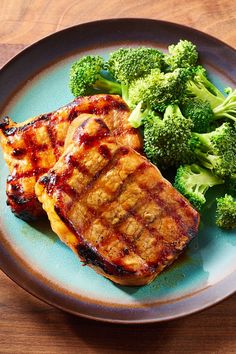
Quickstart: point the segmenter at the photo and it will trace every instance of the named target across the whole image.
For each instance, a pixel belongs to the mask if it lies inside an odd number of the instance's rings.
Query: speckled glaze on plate
[[[5,182],[8,172],[1,152],[0,159],[0,253],[0,268],[13,280],[30,293],[50,304],[69,312],[91,318],[104,321],[128,323],[140,323],[161,321],[186,315],[205,308],[221,300],[236,291],[236,239],[235,231],[228,232],[218,229],[214,224],[214,197],[221,194],[223,190],[213,189],[208,196],[209,202],[203,213],[199,235],[190,245],[187,250],[171,268],[165,271],[149,285],[141,287],[129,287],[119,286],[98,275],[88,267],[83,267],[72,251],[62,244],[51,230],[49,223],[46,219],[29,224],[15,217],[5,203]],[[123,46],[134,46],[145,45],[163,49],[182,38],[190,39],[198,46],[201,61],[207,68],[213,81],[221,88],[225,86],[236,86],[236,51],[214,38],[193,29],[166,22],[142,19],[118,19],[94,22],[73,27],[54,34],[30,46],[6,64],[0,73],[0,99],[1,115],[7,114],[18,122],[35,115],[56,109],[73,99],[68,87],[68,76],[71,63],[80,56],[89,53],[100,54],[106,57],[111,50]]]

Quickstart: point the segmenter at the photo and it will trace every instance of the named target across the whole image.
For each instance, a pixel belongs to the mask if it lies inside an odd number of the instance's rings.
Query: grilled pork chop
[[[69,104],[54,112],[42,115],[19,124],[14,123],[10,118],[6,117],[0,121],[0,137],[5,159],[8,165],[10,172],[7,182],[7,202],[16,216],[26,220],[34,219],[42,213],[42,208],[35,195],[34,189],[37,179],[51,168],[59,158],[63,151],[66,134],[71,123],[76,117],[82,122],[89,114],[98,116],[105,122],[119,142],[125,145],[128,145],[137,150],[141,149],[141,141],[136,129],[132,128],[128,122],[129,110],[127,106],[119,96],[105,95],[96,95],[87,97],[79,97]]]
[[[172,263],[198,231],[199,216],[184,197],[179,194],[168,181],[164,179],[156,167],[145,158],[131,148],[118,143],[102,120],[93,118],[84,122],[71,133],[65,151],[53,168],[36,182],[36,194],[48,215],[52,228],[58,235],[80,258],[83,262],[93,268],[97,272],[117,283],[125,285],[142,285],[151,282],[164,268]]]

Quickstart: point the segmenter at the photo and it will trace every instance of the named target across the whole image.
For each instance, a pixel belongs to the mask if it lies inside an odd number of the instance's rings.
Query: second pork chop
[[[141,285],[149,283],[167,266],[173,262],[197,233],[199,221],[199,214],[191,206],[186,199],[177,192],[168,181],[163,178],[158,169],[145,158],[131,148],[119,144],[101,119],[91,119],[86,121],[79,127],[74,126],[74,130],[70,135],[65,151],[53,168],[46,174],[40,178],[36,185],[36,194],[48,215],[52,228],[58,235],[80,258],[83,262],[99,273],[117,283],[125,285]]]

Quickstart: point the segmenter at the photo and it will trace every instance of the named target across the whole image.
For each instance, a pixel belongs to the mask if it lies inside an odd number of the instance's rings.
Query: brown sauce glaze
[[[15,148],[12,153],[12,156],[16,158],[21,158],[26,155],[27,151],[25,148]]]
[[[106,159],[110,160],[111,158],[111,153],[108,147],[106,146],[108,145],[102,144],[104,145],[100,145],[98,149],[99,152],[101,156],[102,156]]]
[[[87,124],[88,120],[87,118],[81,125],[74,135],[74,139],[78,141],[79,143],[84,145],[85,147],[90,148],[96,146],[100,143],[100,140],[106,137],[110,136],[110,131],[103,121],[100,119],[95,119],[96,123],[100,126],[99,127],[96,133],[91,135],[83,131],[84,127]]]

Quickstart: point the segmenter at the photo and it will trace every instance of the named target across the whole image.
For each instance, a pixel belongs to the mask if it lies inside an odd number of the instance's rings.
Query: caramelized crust
[[[199,215],[190,205],[172,186],[148,160],[129,147],[125,147],[118,143],[102,120],[98,119],[88,119],[79,127],[74,127],[74,131],[70,133],[65,151],[53,168],[36,182],[36,194],[48,215],[52,228],[58,235],[80,258],[83,262],[99,273],[117,283],[125,285],[141,285],[146,284],[153,280],[164,268],[172,263],[198,231]]]
[[[69,104],[56,111],[33,118],[25,122],[18,124],[14,123],[10,118],[6,117],[0,121],[0,133],[1,143],[5,159],[9,168],[10,174],[7,181],[7,201],[15,215],[25,220],[34,219],[43,212],[41,206],[36,197],[34,190],[35,184],[39,177],[50,169],[56,162],[63,152],[66,135],[70,124],[77,118],[76,125],[91,116],[97,116],[105,122],[119,142],[125,145],[128,145],[137,150],[141,150],[141,141],[137,131],[131,127],[128,121],[129,111],[128,107],[119,96],[105,95],[94,95],[96,96],[80,97]]]

